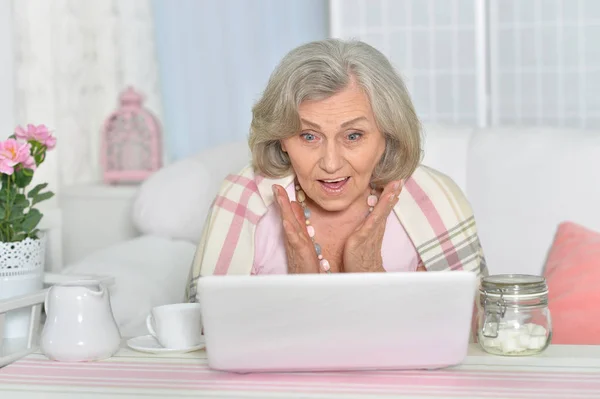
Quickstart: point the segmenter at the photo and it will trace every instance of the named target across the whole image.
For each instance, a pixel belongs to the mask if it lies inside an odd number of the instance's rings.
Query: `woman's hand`
[[[273,185],[274,196],[279,206],[284,230],[284,237],[288,266],[288,273],[292,274],[301,273],[319,273],[319,261],[313,243],[307,232],[304,212],[300,204],[295,201],[290,202],[289,198],[285,189],[279,185]]]
[[[347,240],[344,249],[343,258],[344,272],[385,272],[381,255],[382,243],[386,225],[387,218],[398,200],[402,187],[401,181],[392,181],[384,189],[376,205],[371,213],[367,216],[365,220],[350,236]]]

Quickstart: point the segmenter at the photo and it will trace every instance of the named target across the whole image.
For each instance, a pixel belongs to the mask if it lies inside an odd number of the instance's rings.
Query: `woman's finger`
[[[295,229],[299,229],[300,225],[297,220],[292,209],[290,201],[286,190],[282,187],[278,185],[274,185],[272,186],[275,199],[279,205],[281,216],[283,220],[288,220],[289,224],[290,222]]]
[[[402,189],[402,180],[394,181],[387,184],[379,198],[379,199],[372,212],[370,213],[362,227],[365,229],[370,230],[385,222],[398,200],[399,195]]]
[[[304,208],[296,201],[292,201],[291,204],[291,208],[294,215],[299,225],[305,228],[306,224],[306,220],[304,212]]]
[[[290,223],[289,221],[284,219],[282,223],[283,223],[284,232],[285,232],[287,238],[287,242],[291,245],[293,246],[297,246],[300,242],[300,236],[299,236],[297,228]]]
[[[273,185],[273,189],[277,200],[280,205],[283,225],[287,240],[288,243],[298,249],[306,251],[312,248],[306,227],[304,215],[304,211],[300,204],[295,201],[290,201],[286,191],[280,186]]]

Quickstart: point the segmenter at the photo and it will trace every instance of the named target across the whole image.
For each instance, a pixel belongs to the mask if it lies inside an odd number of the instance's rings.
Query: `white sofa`
[[[490,273],[517,273],[540,274],[557,226],[562,221],[572,221],[600,231],[600,185],[597,177],[600,172],[600,132],[550,128],[506,128],[478,129],[470,127],[424,126],[424,163],[450,175],[466,193],[473,206]],[[150,178],[141,186],[133,205],[132,221],[140,232],[139,237],[91,254],[82,260],[65,268],[64,273],[83,274],[111,274],[117,279],[111,293],[114,312],[123,336],[131,336],[145,333],[144,317],[152,306],[181,301],[196,244],[199,239],[206,213],[222,180],[228,173],[238,171],[249,161],[249,154],[245,140],[223,146],[167,166]]]

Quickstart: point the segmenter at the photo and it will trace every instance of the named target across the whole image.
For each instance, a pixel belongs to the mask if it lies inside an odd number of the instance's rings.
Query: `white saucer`
[[[199,350],[205,347],[204,337],[202,338],[202,342],[195,346],[189,348],[177,349],[171,349],[162,347],[160,343],[151,335],[146,335],[129,339],[127,342],[128,347],[137,351],[148,353],[156,354],[169,353],[173,354],[178,353],[185,353]]]

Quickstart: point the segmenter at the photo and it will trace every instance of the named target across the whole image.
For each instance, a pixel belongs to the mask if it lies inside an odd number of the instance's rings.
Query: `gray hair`
[[[404,82],[384,55],[373,47],[361,41],[344,41],[337,39],[327,39],[304,44],[294,49],[283,58],[272,74],[262,96],[252,109],[253,117],[248,141],[252,154],[252,162],[256,171],[272,178],[280,178],[291,173],[291,164],[288,156],[281,148],[280,141],[300,132],[301,124],[297,109],[303,101],[324,99],[341,91],[348,86],[353,78],[368,96],[379,129],[386,139],[386,149],[373,174],[372,183],[380,188],[392,180],[409,178],[421,161],[421,126]]]

